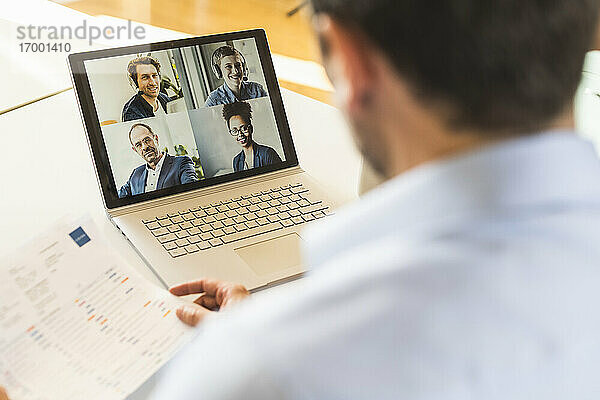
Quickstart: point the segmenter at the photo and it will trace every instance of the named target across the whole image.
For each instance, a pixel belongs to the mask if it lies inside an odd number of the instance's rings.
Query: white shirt
[[[316,268],[310,276],[292,285],[257,294],[250,300],[201,324],[195,340],[181,351],[160,379],[153,399],[462,399],[597,399],[600,389],[597,371],[600,364],[600,167],[592,145],[568,132],[554,132],[504,142],[482,150],[415,168],[373,191],[359,203],[315,225],[305,236],[307,261]]]
[[[156,108],[155,110],[153,106],[154,117],[159,117],[166,116],[166,113],[157,97],[156,102]]]
[[[157,164],[154,170],[152,169],[146,164],[147,177],[146,180],[145,193],[156,190],[159,178],[163,163],[166,157],[166,153],[162,153],[162,156],[160,160]]]

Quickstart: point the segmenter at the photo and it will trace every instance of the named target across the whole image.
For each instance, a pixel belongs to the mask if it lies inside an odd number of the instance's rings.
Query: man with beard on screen
[[[119,198],[121,198],[148,192],[190,182],[194,182],[198,180],[194,167],[193,161],[187,156],[172,156],[165,152],[159,150],[159,140],[158,135],[153,132],[151,127],[142,123],[136,123],[130,128],[129,135],[132,150],[141,156],[147,163],[134,169],[128,180],[119,190]]]
[[[259,144],[253,141],[253,137],[252,112],[250,104],[246,102],[237,102],[224,105],[222,113],[230,135],[236,138],[237,142],[241,145],[242,149],[233,159],[233,168],[235,172],[282,162],[280,157],[274,149],[268,146]]]

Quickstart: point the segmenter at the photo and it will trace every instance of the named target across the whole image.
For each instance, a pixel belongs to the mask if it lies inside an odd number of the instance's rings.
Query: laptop
[[[166,288],[180,282],[206,277],[242,283],[252,291],[299,277],[305,270],[300,255],[303,227],[332,214],[338,202],[324,190],[299,166],[264,30],[245,31],[73,54],[68,58],[79,106],[107,215]]]

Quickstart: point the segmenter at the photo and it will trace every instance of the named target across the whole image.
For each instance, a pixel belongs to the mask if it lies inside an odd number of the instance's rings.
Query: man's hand
[[[210,279],[203,279],[174,286],[169,289],[171,293],[177,296],[182,296],[192,294],[202,294],[193,302],[196,304],[185,305],[177,309],[176,314],[180,320],[189,325],[195,326],[207,315],[211,313],[228,307],[244,299],[250,295],[247,289],[242,285]]]
[[[0,400],[9,400],[9,398],[5,390],[1,385],[0,387]]]

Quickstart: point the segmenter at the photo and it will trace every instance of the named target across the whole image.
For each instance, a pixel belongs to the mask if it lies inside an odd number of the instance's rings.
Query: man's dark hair
[[[599,14],[599,0],[505,0],[501,1],[483,0],[312,0],[314,12],[326,14],[350,29],[354,28],[380,48],[422,102],[449,108],[448,122],[454,128],[473,128],[491,132],[526,132],[543,128],[570,106],[580,78],[585,53],[591,46]],[[326,54],[327,44],[322,43]]]
[[[131,126],[128,134],[130,142],[133,146],[133,144],[131,141],[131,134],[133,130],[137,127],[141,127],[140,126],[145,128],[149,131],[151,135],[155,135],[152,129],[149,125],[142,123],[136,123]]]
[[[137,65],[153,65],[156,69],[158,74],[160,75],[160,64],[155,58],[148,56],[142,56],[135,58],[130,61],[127,66],[127,71],[129,75],[136,87],[138,87],[137,76],[138,78],[137,69]]]
[[[252,119],[252,112],[250,104],[242,101],[243,102],[236,102],[228,104],[225,104],[222,111],[222,115],[227,124],[228,128],[230,127],[229,121],[231,117],[235,116],[239,116],[248,124],[250,124]]]

